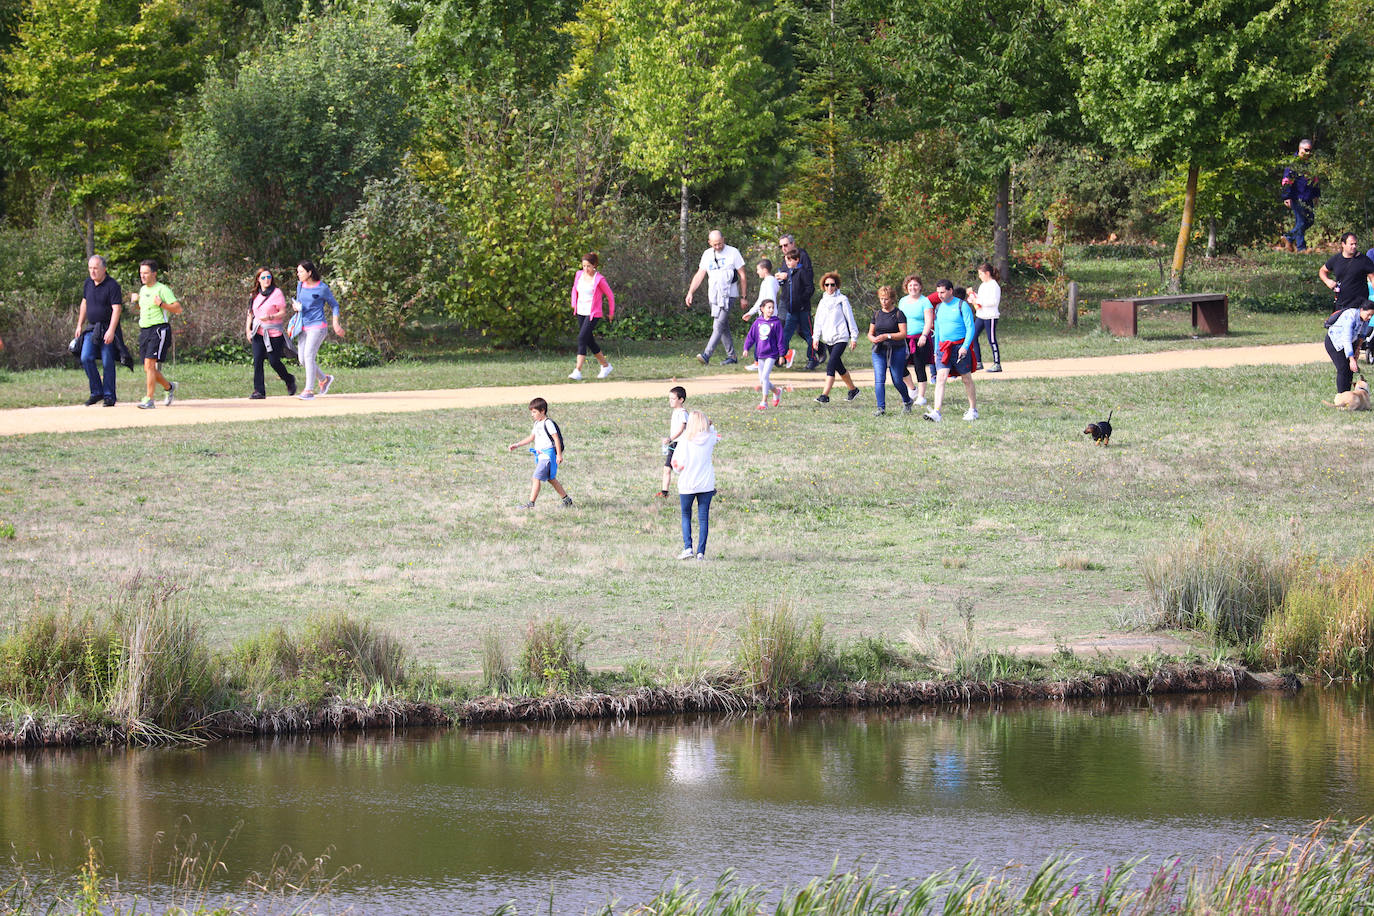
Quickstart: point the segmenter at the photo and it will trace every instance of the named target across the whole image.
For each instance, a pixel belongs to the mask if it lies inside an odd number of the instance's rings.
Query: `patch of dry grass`
[[[342,611],[389,629],[422,664],[473,672],[483,631],[516,645],[524,622],[542,613],[567,614],[588,625],[585,659],[593,668],[644,658],[722,660],[733,632],[707,626],[690,651],[682,619],[733,621],[748,604],[784,600],[805,616],[818,612],[835,638],[900,634],[923,612],[945,630],[959,629],[953,598],[969,593],[978,606],[979,637],[991,649],[1017,645],[1026,626],[1074,639],[1109,631],[1142,596],[1141,561],[1215,517],[1262,532],[1286,530],[1290,516],[1304,519],[1303,542],[1326,554],[1343,541],[1345,507],[1361,500],[1371,475],[1369,415],[1339,414],[1316,406],[1332,383],[1324,367],[1051,380],[980,382],[980,422],[936,425],[904,417],[871,418],[871,395],[826,409],[794,398],[760,415],[750,393],[688,399],[714,417],[722,431],[708,563],[680,563],[677,501],[655,499],[666,410],[659,401],[560,406],[555,386],[544,392],[570,439],[569,459],[560,474],[577,503],[569,510],[544,497],[532,514],[514,509],[527,492],[531,461],[503,447],[529,430],[523,410],[499,409],[6,439],[0,452],[0,506],[21,536],[0,542],[0,618],[16,619],[41,609],[99,606],[113,584],[141,568],[182,584],[216,648],[281,623],[294,629],[313,614]],[[1082,442],[1083,421],[1112,409],[1120,422],[1110,450]],[[1111,561],[1089,575],[1059,561],[1066,555]]]

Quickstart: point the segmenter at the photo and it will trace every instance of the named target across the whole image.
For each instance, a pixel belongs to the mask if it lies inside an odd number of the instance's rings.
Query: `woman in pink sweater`
[[[297,393],[297,380],[281,361],[287,347],[282,325],[288,311],[283,293],[276,285],[270,269],[262,266],[254,275],[254,292],[250,302],[246,332],[252,348],[254,363],[253,388],[250,399],[262,399],[266,397],[263,364],[267,359],[286,386],[288,395],[293,396]]]
[[[571,291],[571,308],[579,322],[576,367],[568,377],[574,380],[582,380],[582,370],[588,351],[592,353],[601,367],[597,378],[604,379],[614,370],[592,334],[597,320],[604,316],[609,321],[613,320],[615,308],[614,296],[607,281],[598,271],[598,253],[590,252],[582,260],[580,270],[575,273]]]

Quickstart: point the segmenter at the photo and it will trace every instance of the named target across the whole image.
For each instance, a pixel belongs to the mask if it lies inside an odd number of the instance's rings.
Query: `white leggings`
[[[317,354],[328,333],[328,326],[319,326],[305,329],[303,333],[303,337],[298,349],[301,364],[305,367],[306,375],[304,390],[311,391],[315,388],[317,381],[322,375],[317,362]]]
[[[774,388],[770,380],[772,372],[776,364],[777,360],[772,358],[758,360],[758,373],[760,381],[761,399],[766,400],[770,390]]]

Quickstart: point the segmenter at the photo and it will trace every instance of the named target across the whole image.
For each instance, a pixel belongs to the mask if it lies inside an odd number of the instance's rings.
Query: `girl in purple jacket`
[[[780,391],[770,380],[772,370],[778,361],[783,358],[786,347],[782,335],[783,322],[776,318],[776,308],[773,300],[764,300],[760,305],[760,317],[753,323],[744,344],[745,351],[753,350],[757,362],[760,384],[761,400],[756,409],[761,410],[767,409],[770,391],[772,395],[772,407],[780,406]]]

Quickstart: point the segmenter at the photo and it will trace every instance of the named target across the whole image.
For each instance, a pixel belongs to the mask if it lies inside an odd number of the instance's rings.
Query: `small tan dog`
[[[1332,405],[1340,409],[1350,411],[1369,411],[1371,406],[1370,395],[1370,387],[1367,381],[1362,377],[1355,383],[1354,388],[1350,391],[1337,394]]]

